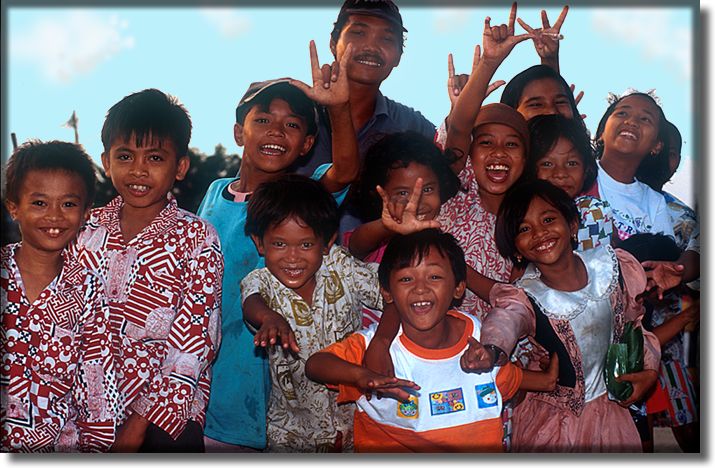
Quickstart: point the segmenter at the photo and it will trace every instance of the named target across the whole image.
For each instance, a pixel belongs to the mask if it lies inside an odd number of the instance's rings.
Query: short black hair
[[[404,235],[397,235],[392,238],[385,249],[383,257],[378,268],[378,277],[380,285],[383,289],[389,292],[389,282],[390,274],[395,270],[408,267],[414,263],[420,263],[432,247],[437,249],[442,256],[449,260],[456,284],[466,280],[466,264],[463,251],[453,236],[438,229],[431,228]]]
[[[546,65],[539,64],[528,68],[517,74],[508,82],[503,91],[501,97],[500,102],[517,110],[525,87],[533,81],[544,79],[553,79],[561,85],[572,109],[573,119],[585,128],[586,126],[577,107],[573,93],[570,87],[564,78],[554,69]]]
[[[585,128],[572,119],[568,119],[561,115],[539,115],[532,118],[528,121],[530,138],[530,150],[526,169],[527,177],[536,178],[538,167],[538,161],[554,148],[560,138],[568,140],[580,156],[584,167],[584,180],[579,192],[591,187],[597,176],[598,168],[590,138]]]
[[[615,246],[628,252],[636,258],[639,262],[652,261],[677,261],[682,252],[672,237],[663,234],[643,233],[637,233],[624,240],[621,241]]]
[[[235,111],[236,123],[244,125],[246,115],[255,107],[258,107],[260,111],[264,112],[268,111],[273,100],[280,99],[286,102],[290,108],[292,112],[304,119],[306,123],[307,135],[315,135],[317,132],[317,127],[315,119],[315,104],[305,93],[298,88],[286,82],[281,83],[277,83],[267,88],[251,99],[248,105],[238,105]]]
[[[137,146],[141,146],[151,138],[156,140],[169,139],[173,144],[177,152],[177,159],[187,155],[189,142],[191,137],[192,125],[188,112],[178,99],[157,89],[146,89],[127,96],[112,106],[107,113],[101,132],[101,137],[105,152],[109,152],[114,141],[119,138],[125,141],[134,136]]]
[[[85,187],[87,198],[84,208],[90,207],[94,198],[96,187],[96,174],[94,164],[89,156],[80,145],[61,141],[56,141],[43,142],[39,140],[30,140],[14,150],[6,165],[5,182],[5,199],[18,204],[22,185],[29,172],[34,170],[43,171],[62,171],[79,176]]]
[[[443,204],[456,194],[460,187],[460,181],[450,167],[451,157],[443,153],[435,143],[418,132],[412,131],[407,131],[385,135],[368,149],[365,156],[364,167],[358,183],[356,193],[364,219],[371,220],[380,218],[382,209],[382,200],[376,189],[377,184],[384,188],[393,169],[406,168],[411,163],[419,164],[430,168],[437,177],[440,187],[440,199]]]
[[[248,201],[245,228],[245,234],[249,236],[253,235],[262,239],[268,229],[277,225],[290,218],[299,219],[314,231],[327,245],[338,230],[339,217],[337,204],[332,195],[325,190],[319,182],[304,176],[296,174],[286,174],[272,181],[262,183],[254,192]]]
[[[670,145],[676,148],[678,153],[680,153],[682,149],[682,136],[679,130],[676,125],[669,121],[666,121],[666,125],[669,133],[670,141]]]
[[[533,180],[515,185],[506,193],[498,211],[495,232],[496,242],[499,253],[505,258],[511,259],[514,263],[520,263],[517,259],[516,238],[519,232],[519,227],[525,217],[532,200],[539,197],[554,207],[562,214],[569,225],[579,220],[579,214],[573,199],[563,190],[544,180]],[[577,247],[572,239],[572,247]]]
[[[643,97],[649,100],[655,105],[658,110],[659,123],[657,139],[662,145],[661,151],[654,155],[647,155],[641,162],[635,174],[636,179],[646,184],[653,189],[657,191],[661,191],[663,186],[670,178],[669,154],[670,146],[670,138],[667,120],[661,107],[652,96],[646,93],[637,92],[624,95],[613,101],[607,109],[599,122],[595,137],[595,153],[597,160],[602,157],[604,149],[604,145],[601,139],[608,119],[613,113],[617,105],[623,100],[630,97],[637,96]]]

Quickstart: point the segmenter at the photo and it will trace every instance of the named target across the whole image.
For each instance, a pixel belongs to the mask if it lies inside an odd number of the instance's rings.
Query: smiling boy
[[[75,247],[75,255],[83,265],[98,272],[105,282],[119,373],[120,397],[126,407],[113,449],[117,451],[203,451],[202,429],[211,380],[210,366],[219,344],[221,281],[224,267],[218,236],[211,225],[179,207],[171,192],[174,182],[184,178],[189,168],[188,148],[191,132],[191,121],[185,108],[174,98],[156,89],[148,89],[127,96],[109,109],[102,130],[102,165],[119,195],[106,206],[94,210]]]
[[[286,175],[281,178],[261,185],[249,201],[245,233],[250,235],[264,259],[266,267],[251,272],[241,283],[243,298],[259,293],[271,307],[256,314],[248,307],[244,308],[245,320],[257,329],[256,339],[259,343],[271,341],[270,330],[281,326],[289,327],[295,335],[295,346],[290,350],[275,346],[268,349],[272,384],[267,417],[268,450],[275,452],[329,452],[352,451],[352,405],[336,405],[335,393],[306,379],[303,363],[312,354],[360,328],[363,306],[382,308],[374,264],[363,264],[342,248],[334,245],[338,227],[337,204],[318,182],[299,175]]]

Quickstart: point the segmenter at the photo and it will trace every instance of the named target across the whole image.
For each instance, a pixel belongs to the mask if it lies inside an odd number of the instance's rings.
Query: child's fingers
[[[512,5],[509,16],[508,25],[509,28],[513,33],[515,20],[517,16],[517,4],[515,1]]]
[[[486,18],[485,16],[483,35],[487,36],[491,36],[492,35],[492,31],[490,23],[491,19],[488,15]]]
[[[312,77],[315,86],[318,83],[321,77],[320,72],[320,66],[316,48],[315,41],[311,40],[309,44],[309,52],[311,65]]]
[[[560,31],[561,28],[564,22],[569,10],[569,6],[565,5],[555,23],[553,27],[556,31]]]
[[[551,27],[548,18],[547,13],[545,10],[541,10],[541,17],[543,29],[548,29]]]
[[[494,91],[507,83],[503,80],[497,80],[489,85],[486,92],[485,97],[488,96]]]
[[[453,62],[453,57],[452,53],[448,53],[448,79],[452,80],[454,78],[455,74],[455,70]]]
[[[535,33],[534,29],[525,22],[520,18],[516,18],[518,23],[524,30],[533,35]]]
[[[329,89],[333,71],[331,65],[325,64],[321,67],[320,72],[321,77],[319,83],[321,83],[325,89]]]
[[[416,209],[422,194],[423,183],[424,183],[422,178],[418,177],[416,181],[407,203],[406,210],[409,211],[409,210],[416,211]]]
[[[473,74],[475,73],[481,59],[481,47],[478,43],[475,47],[473,56],[472,73]]]
[[[287,82],[291,85],[299,89],[305,93],[309,98],[313,95],[313,91],[312,87],[303,82],[299,80],[293,79],[291,79]]]

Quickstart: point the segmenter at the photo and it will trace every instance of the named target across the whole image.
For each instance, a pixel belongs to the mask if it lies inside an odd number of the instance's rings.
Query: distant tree
[[[193,148],[189,149],[190,168],[184,180],[176,183],[173,189],[173,193],[177,200],[178,206],[195,214],[211,182],[217,178],[232,177],[237,174],[240,163],[240,157],[236,154],[227,154],[226,148],[220,144],[215,147],[214,155],[208,156]],[[95,196],[94,207],[103,206],[116,197],[117,193],[112,184],[110,179],[105,176],[103,170],[100,166],[96,166],[97,178],[97,191]],[[3,203],[2,210],[2,245],[19,241],[20,237],[17,224],[13,222]]]

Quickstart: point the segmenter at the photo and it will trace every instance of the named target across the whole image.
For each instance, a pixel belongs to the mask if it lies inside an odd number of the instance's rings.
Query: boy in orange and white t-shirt
[[[396,377],[389,377],[375,373],[361,366],[364,353],[375,332],[375,326],[358,332],[312,356],[305,365],[306,375],[313,380],[337,386],[340,393],[338,401],[356,401],[357,407],[354,422],[355,451],[360,452],[402,452],[407,451],[502,452],[503,427],[500,417],[503,401],[512,397],[521,386],[536,390],[549,388],[549,375],[524,371],[510,363],[482,374],[464,372],[460,360],[464,352],[480,346],[475,340],[480,337],[480,323],[476,318],[451,309],[452,302],[464,294],[466,270],[463,252],[452,236],[435,229],[428,229],[416,233],[395,237],[387,247],[378,272],[382,293],[386,303],[394,303],[400,317],[401,328],[389,349]],[[363,392],[386,390],[400,397],[401,401],[392,398],[368,399]]]

